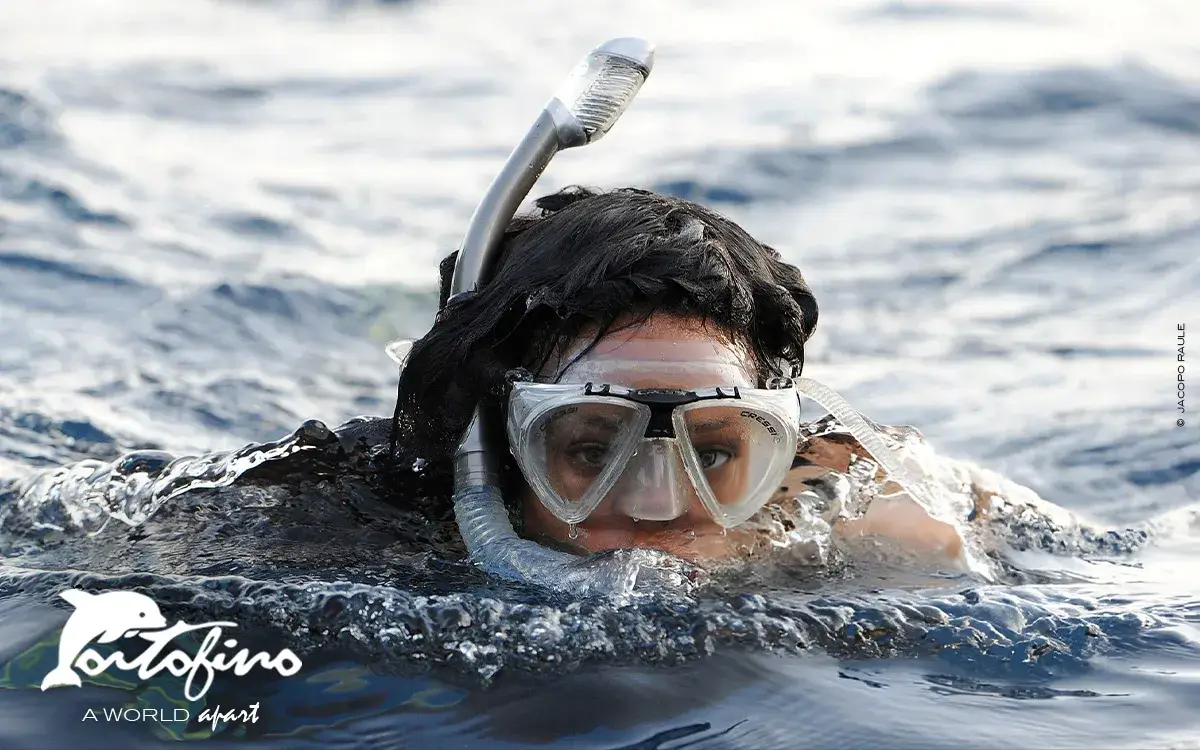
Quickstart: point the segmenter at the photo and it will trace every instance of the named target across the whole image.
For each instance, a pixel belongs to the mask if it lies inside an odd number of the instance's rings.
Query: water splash
[[[309,423],[280,441],[231,452],[176,459],[162,453],[138,452],[113,462],[87,461],[28,479],[1,512],[0,533],[18,539],[57,537],[51,549],[14,555],[0,571],[0,598],[19,592],[52,599],[57,590],[70,585],[97,590],[132,587],[173,605],[186,620],[230,618],[247,627],[285,628],[297,649],[349,648],[357,657],[398,670],[447,669],[474,684],[488,684],[504,671],[555,675],[589,663],[676,664],[730,648],[793,652],[819,649],[853,658],[934,653],[979,660],[987,670],[1002,672],[1013,657],[1021,670],[1086,669],[1086,658],[1166,631],[1177,615],[1170,609],[1138,616],[1140,598],[1107,597],[1100,589],[981,586],[967,574],[916,574],[902,565],[874,570],[847,562],[830,533],[839,509],[854,506],[852,479],[842,475],[814,483],[755,520],[773,541],[768,556],[740,569],[714,568],[686,581],[664,561],[644,560],[649,550],[619,551],[580,558],[579,565],[638,570],[668,577],[652,596],[564,597],[490,579],[472,567],[461,548],[444,546],[455,534],[452,520],[365,503],[355,494],[391,486],[369,466],[371,444],[349,446],[321,423]],[[992,492],[990,510],[974,521],[999,537],[1023,527],[1049,530],[1047,540],[1032,531],[1021,536],[1049,551],[1083,550],[1089,533],[1037,513],[1036,495],[963,462],[949,462],[941,479],[951,486],[971,485],[977,493]],[[842,582],[836,594],[808,594],[832,580]],[[1010,579],[1040,583],[1057,578],[1023,576]],[[137,529],[138,536],[113,532],[113,526]],[[945,584],[972,587],[951,594]],[[914,593],[895,590],[906,579]]]
[[[63,572],[21,571],[0,568],[0,597],[20,593],[52,601],[56,591],[71,585],[91,590],[135,589],[162,603],[165,614],[191,621],[230,619],[249,630],[278,631],[283,643],[302,655],[336,647],[386,671],[425,672],[434,667],[474,686],[487,687],[503,672],[554,676],[574,671],[584,664],[683,664],[723,650],[744,649],[791,653],[821,650],[842,658],[936,655],[973,662],[976,676],[1014,675],[1033,678],[1085,672],[1090,657],[1146,648],[1163,639],[1179,642],[1171,619],[1142,611],[1126,599],[1080,590],[1057,602],[1030,588],[974,588],[922,597],[900,594],[879,596],[740,593],[713,587],[698,598],[665,596],[625,600],[591,599],[561,603],[536,603],[467,592],[428,596],[390,587],[328,582],[294,584],[229,577],[195,579],[139,574],[122,578]]]
[[[238,450],[177,458],[163,451],[136,451],[111,462],[90,459],[39,473],[18,482],[11,491],[16,498],[0,507],[0,531],[37,537],[49,534],[98,534],[114,519],[131,527],[142,525],[169,501],[188,491],[229,486],[245,473],[269,461],[338,442],[336,436],[321,422],[309,421],[290,435],[276,442],[250,445]]]

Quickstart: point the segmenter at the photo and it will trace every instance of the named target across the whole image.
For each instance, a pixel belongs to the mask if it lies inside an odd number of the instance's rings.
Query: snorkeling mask
[[[799,400],[790,380],[770,389],[713,386],[705,389],[633,389],[616,385],[515,383],[509,401],[507,426],[511,449],[529,485],[545,507],[560,520],[571,525],[585,521],[603,502],[614,506],[609,510],[636,520],[670,521],[685,515],[697,500],[717,524],[728,529],[747,521],[772,496],[791,467],[796,450],[799,425]]]
[[[557,519],[572,526],[595,516],[617,516],[638,521],[674,521],[693,511],[707,514],[719,527],[732,528],[751,518],[777,490],[796,453],[800,424],[800,400],[791,380],[779,377],[759,388],[747,351],[709,340],[667,333],[665,338],[643,333],[636,337],[612,336],[553,362],[536,378],[524,371],[513,371],[507,407],[508,445],[533,493]]]

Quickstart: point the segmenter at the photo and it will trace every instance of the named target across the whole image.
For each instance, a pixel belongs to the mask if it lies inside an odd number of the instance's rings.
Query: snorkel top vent
[[[556,121],[560,131],[560,149],[583,144],[575,143],[575,128],[581,129],[585,143],[592,143],[602,138],[612,127],[636,95],[647,78],[653,65],[654,49],[647,41],[633,38],[623,38],[609,41],[595,49],[580,61],[567,80],[556,93],[548,109],[554,112],[562,106],[577,122]]]

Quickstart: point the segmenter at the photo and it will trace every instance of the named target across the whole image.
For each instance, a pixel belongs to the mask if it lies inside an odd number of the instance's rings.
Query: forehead
[[[646,325],[613,332],[603,338],[585,355],[578,356],[593,340],[585,335],[576,340],[557,361],[552,362],[543,374],[564,383],[600,382],[636,388],[697,388],[718,385],[754,386],[756,381],[750,356],[744,347],[730,342],[727,336],[698,325],[652,319]]]

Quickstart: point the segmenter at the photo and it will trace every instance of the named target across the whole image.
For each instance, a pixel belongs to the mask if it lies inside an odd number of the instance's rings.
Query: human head
[[[506,233],[494,278],[481,289],[448,300],[453,254],[442,263],[442,305],[431,332],[414,344],[401,377],[397,406],[398,426],[413,441],[421,442],[429,459],[448,460],[476,405],[495,410],[504,404],[507,374],[516,367],[540,373],[567,354],[622,339],[661,339],[676,335],[709,342],[737,354],[758,386],[773,377],[793,375],[803,363],[803,347],[817,323],[817,304],[798,270],[732,222],[692,202],[632,188],[605,193],[570,188],[536,201],[537,213],[513,219]],[[663,532],[676,532],[701,521],[690,513],[663,530],[644,525],[638,532],[578,539],[591,550],[617,546],[660,546],[677,551]],[[527,532],[542,532],[566,543],[566,530],[544,522],[535,502],[528,502],[523,513]],[[518,469],[510,463],[503,478],[506,498],[530,498]],[[677,387],[665,372],[653,387]]]

